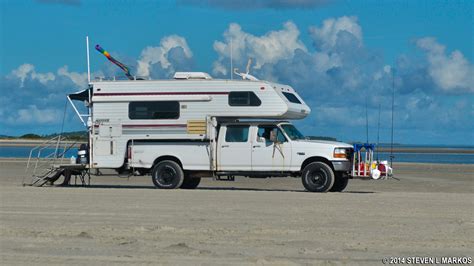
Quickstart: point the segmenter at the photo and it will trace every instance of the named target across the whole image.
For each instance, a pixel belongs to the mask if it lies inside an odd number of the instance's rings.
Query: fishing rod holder
[[[355,178],[368,178],[377,179],[388,179],[393,177],[393,170],[388,161],[382,160],[384,161],[374,160],[374,156],[375,144],[364,143],[362,144],[354,144],[353,163],[352,171],[351,176]]]

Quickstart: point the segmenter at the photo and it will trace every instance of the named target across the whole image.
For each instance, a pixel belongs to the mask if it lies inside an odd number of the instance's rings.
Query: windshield
[[[289,124],[284,124],[280,126],[282,127],[282,128],[291,140],[298,140],[305,139],[305,138],[293,125]]]

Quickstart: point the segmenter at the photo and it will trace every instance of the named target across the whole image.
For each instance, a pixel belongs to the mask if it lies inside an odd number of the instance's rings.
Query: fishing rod
[[[376,157],[376,161],[379,162],[379,151],[380,147],[379,149],[380,137],[380,125],[381,109],[381,105],[379,102],[379,109],[378,118],[377,135],[377,142]]]
[[[393,161],[394,156],[393,155],[394,133],[394,106],[395,88],[395,70],[396,69],[392,68],[392,101],[391,120],[391,140],[390,159],[390,167],[392,167]]]

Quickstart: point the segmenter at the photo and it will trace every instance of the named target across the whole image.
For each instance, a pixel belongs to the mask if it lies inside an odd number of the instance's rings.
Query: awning
[[[88,101],[89,99],[89,89],[84,89],[86,90],[81,91],[71,94],[68,95],[71,100],[84,101]]]

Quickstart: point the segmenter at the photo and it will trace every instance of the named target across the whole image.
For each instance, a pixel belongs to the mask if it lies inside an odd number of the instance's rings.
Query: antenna
[[[88,79],[88,83],[92,82],[91,81],[90,74],[90,64],[89,47],[89,39],[87,35],[86,38],[86,45],[87,61],[87,69]]]
[[[394,103],[395,89],[395,85],[394,81],[395,77],[395,68],[392,68],[392,104],[391,123],[391,140],[390,159],[390,167],[392,167],[394,155],[393,157],[393,151],[394,133]]]
[[[248,75],[250,71],[250,67],[252,62],[252,58],[249,58],[248,61],[246,68],[246,74]]]
[[[247,80],[257,81],[259,80],[248,72],[250,72],[250,68],[252,60],[253,59],[249,58],[248,61],[246,68],[246,73],[240,73],[237,68],[234,69],[234,73],[239,76],[242,77],[243,81],[244,80],[248,79]]]
[[[230,68],[231,68],[230,70],[231,80],[233,80],[233,39],[231,36],[230,43]]]

